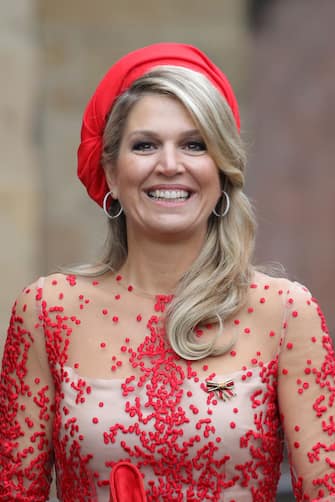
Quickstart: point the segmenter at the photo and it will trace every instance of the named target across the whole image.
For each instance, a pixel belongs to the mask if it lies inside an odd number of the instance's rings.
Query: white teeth
[[[148,193],[148,195],[152,198],[162,200],[184,200],[188,198],[190,193],[184,190],[153,190]]]

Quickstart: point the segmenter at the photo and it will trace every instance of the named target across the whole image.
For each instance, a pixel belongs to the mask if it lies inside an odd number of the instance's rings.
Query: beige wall
[[[39,162],[35,136],[37,112],[37,98],[39,63],[39,49],[36,38],[36,9],[33,1],[19,1],[3,0],[0,9],[0,79],[1,83],[0,102],[0,216],[1,251],[0,326],[3,334],[10,307],[18,291],[38,273],[41,247],[40,232],[40,215],[42,210],[40,192],[41,183],[39,171]]]

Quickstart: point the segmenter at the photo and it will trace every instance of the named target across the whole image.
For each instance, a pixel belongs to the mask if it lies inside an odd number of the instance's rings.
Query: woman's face
[[[179,238],[205,236],[208,219],[221,194],[219,173],[215,163],[208,153],[200,133],[188,112],[180,102],[170,97],[159,95],[148,95],[141,98],[133,107],[128,117],[120,146],[118,158],[115,164],[107,167],[107,180],[114,197],[118,198],[123,207],[126,217],[128,237],[133,236],[138,240],[147,235],[154,238]]]

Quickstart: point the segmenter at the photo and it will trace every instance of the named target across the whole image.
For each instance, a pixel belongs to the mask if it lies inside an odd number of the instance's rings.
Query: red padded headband
[[[232,111],[238,128],[240,127],[240,120],[237,101],[231,86],[226,76],[207,56],[198,49],[190,45],[175,43],[159,43],[136,50],[124,56],[112,66],[99,84],[88,104],[84,113],[81,132],[81,141],[78,151],[78,176],[85,186],[90,197],[101,206],[105,195],[109,190],[101,163],[102,149],[102,139],[107,117],[116,98],[126,90],[138,78],[146,73],[155,66],[164,65],[182,66],[198,72],[206,76],[220,92],[224,96]]]

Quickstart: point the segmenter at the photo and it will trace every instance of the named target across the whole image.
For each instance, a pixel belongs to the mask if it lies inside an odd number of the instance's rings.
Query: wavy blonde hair
[[[226,217],[222,218],[211,215],[208,222],[207,236],[200,254],[178,283],[175,294],[166,314],[166,332],[171,345],[177,354],[186,359],[193,360],[224,353],[231,348],[236,340],[229,340],[224,343],[217,344],[217,339],[223,330],[223,321],[238,311],[245,302],[252,271],[251,258],[254,245],[255,223],[252,209],[248,199],[243,192],[246,157],[244,148],[231,110],[224,98],[205,76],[187,68],[171,66],[162,66],[155,68],[135,81],[117,100],[113,106],[104,131],[102,162],[105,167],[116,162],[122,137],[127,119],[133,107],[144,95],[157,94],[170,96],[183,104],[195,122],[206,144],[209,153],[216,163],[221,175],[222,186],[228,192],[231,202],[230,209]],[[111,269],[118,271],[127,258],[127,230],[125,217],[123,213],[119,218],[110,220],[106,251],[101,263],[85,275],[100,275]],[[194,330],[204,324],[218,322],[220,328],[216,336],[208,343],[200,343]]]

